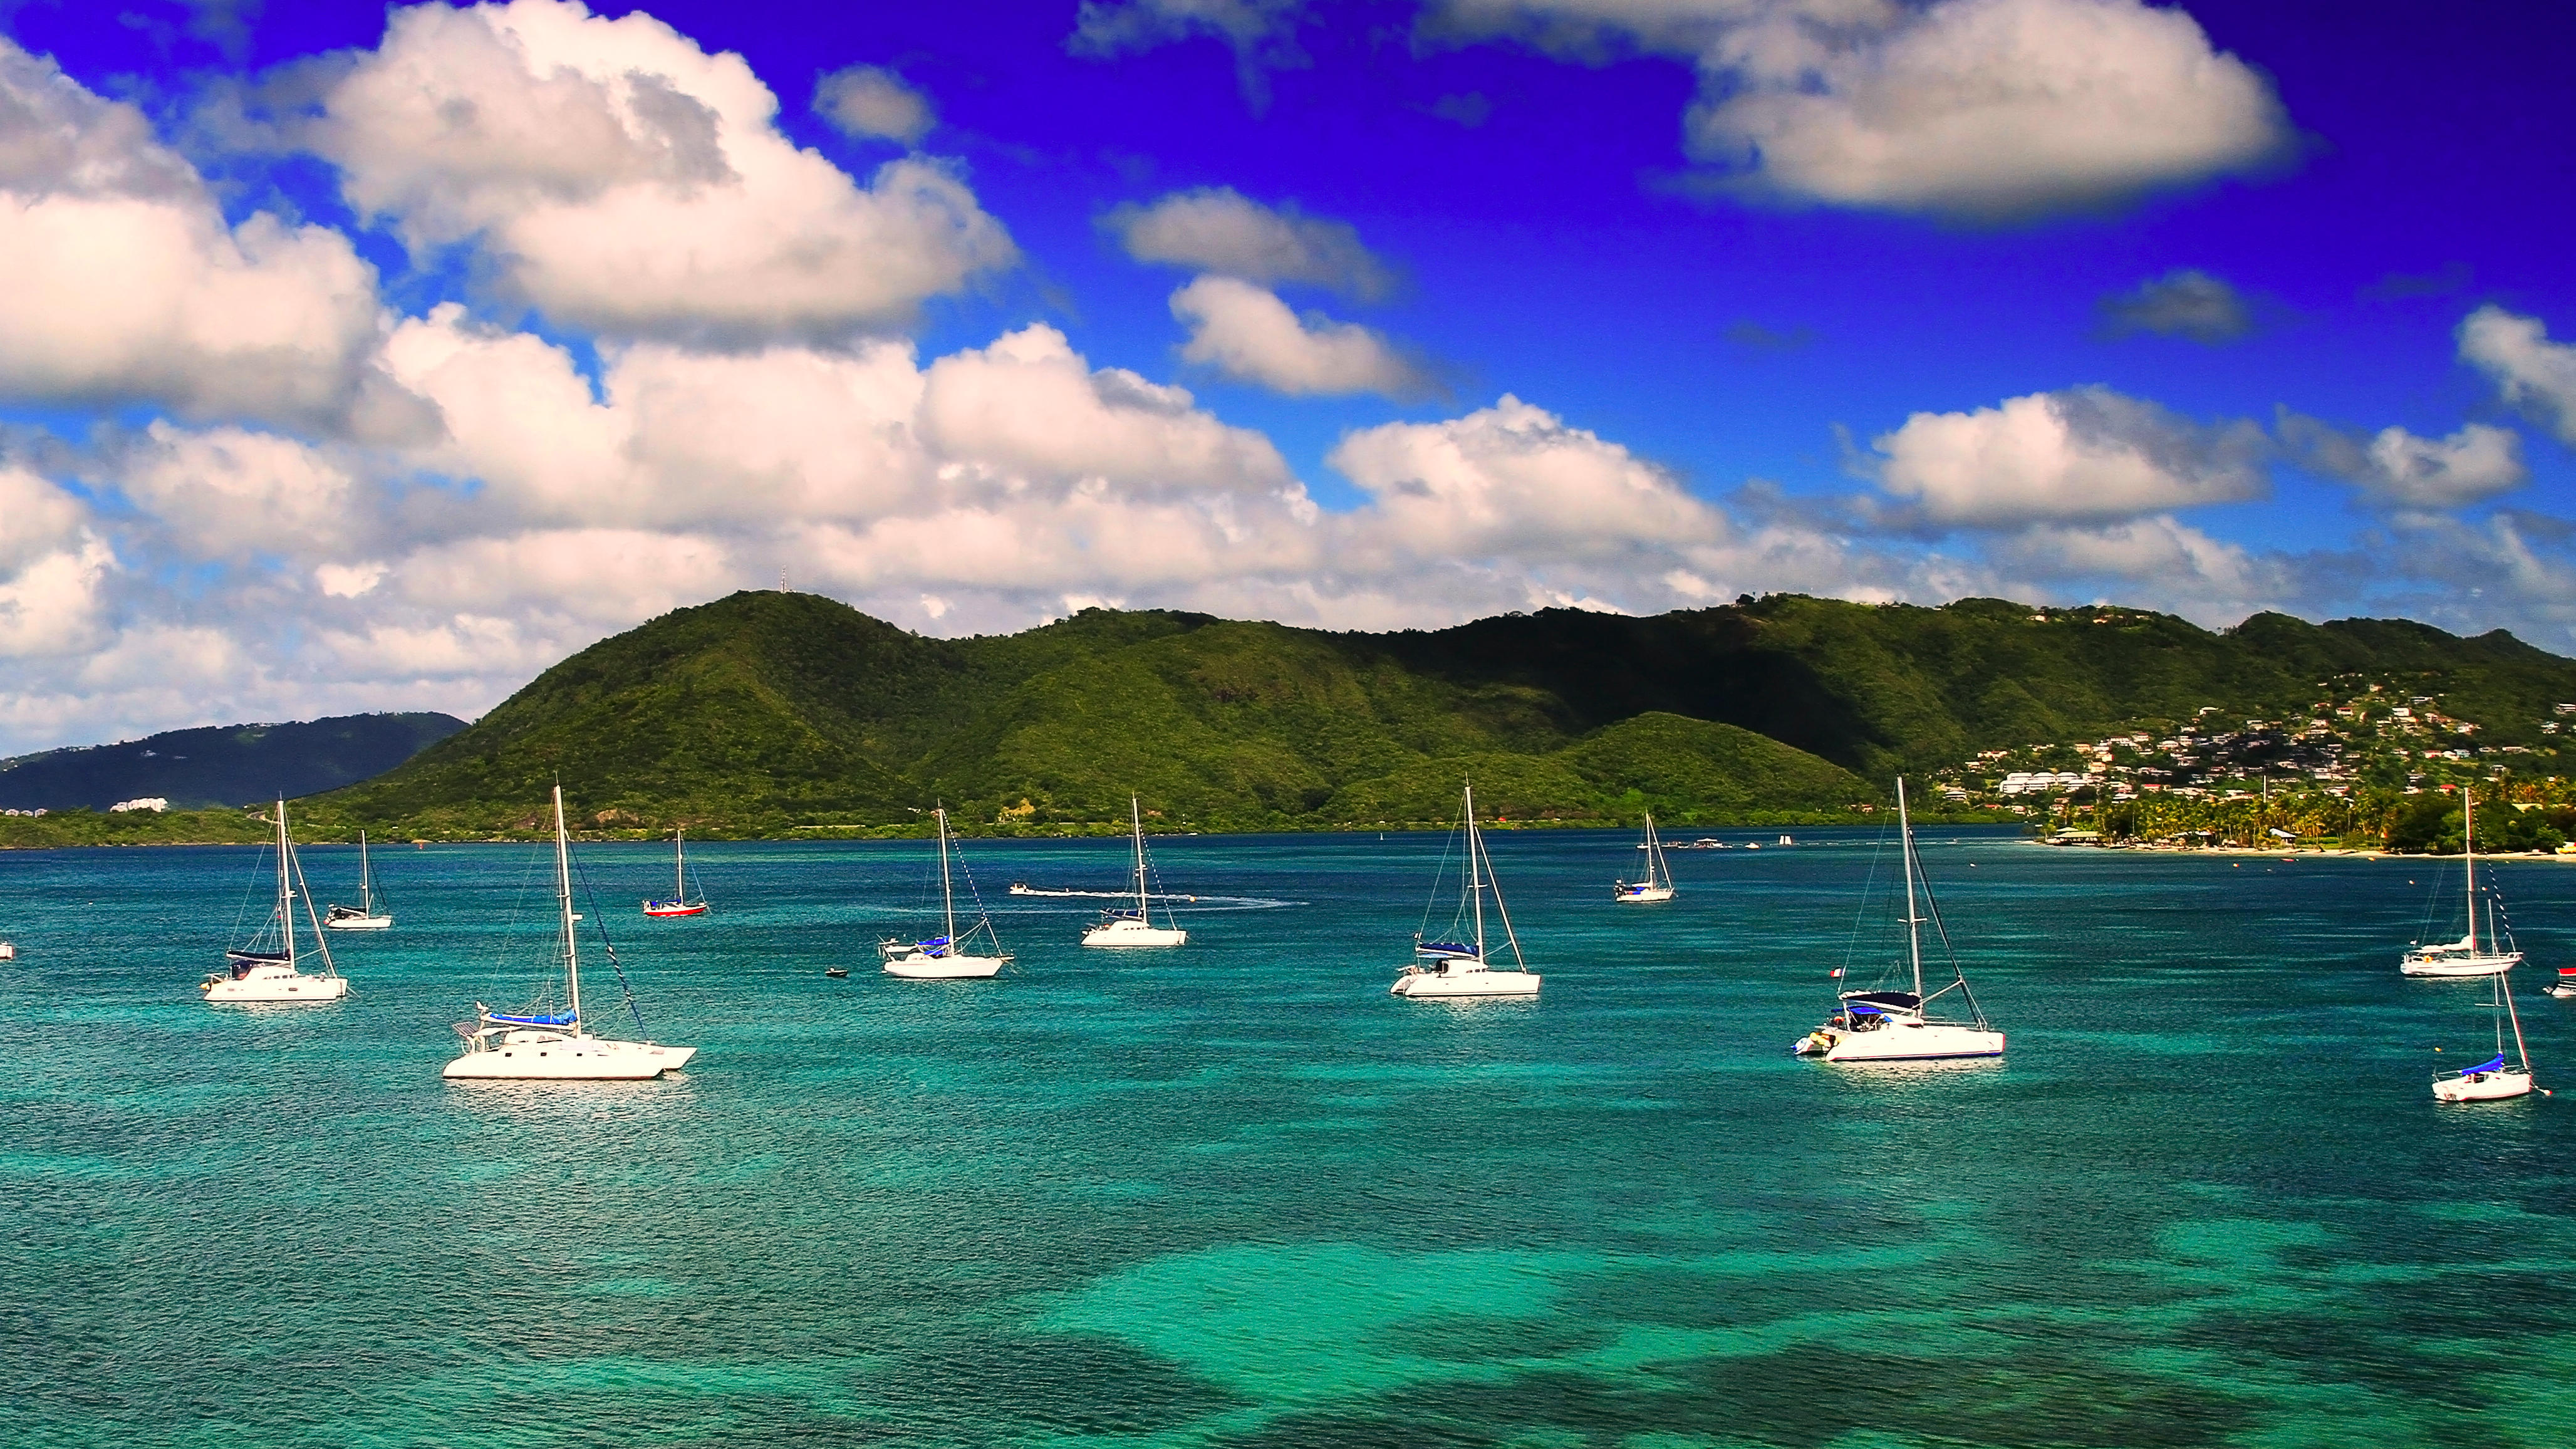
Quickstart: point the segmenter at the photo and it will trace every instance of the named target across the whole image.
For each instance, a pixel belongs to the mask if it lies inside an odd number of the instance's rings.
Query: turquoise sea
[[[654,846],[590,846],[581,857],[653,1035],[702,1049],[686,1077],[633,1085],[450,1088],[438,1075],[473,1000],[519,1001],[548,952],[548,864],[524,846],[380,851],[399,927],[331,941],[356,994],[330,1008],[210,1009],[194,992],[259,889],[253,850],[0,853],[0,929],[22,952],[0,981],[0,1443],[15,1446],[1365,1446],[2432,1445],[2482,1449],[2576,1444],[2576,1097],[2437,1110],[2428,1079],[2490,1049],[2481,985],[2401,981],[2393,966],[2445,867],[2422,861],[2191,859],[2064,851],[1933,828],[1922,851],[1979,997],[2012,1041],[2003,1062],[1860,1070],[1793,1060],[1858,932],[1864,982],[1887,944],[1859,905],[1894,869],[1875,832],[1801,832],[1797,848],[1676,854],[1679,901],[1614,907],[1608,884],[1637,861],[1627,834],[1495,831],[1489,840],[1544,998],[1446,1007],[1388,997],[1445,842],[1435,835],[1166,838],[1154,843],[1164,885],[1203,896],[1181,952],[1085,952],[1072,944],[1093,903],[1005,897],[1007,883],[1115,887],[1124,841],[966,843],[1019,970],[987,984],[903,983],[877,975],[870,942],[921,919],[922,844],[705,845],[706,918],[648,923],[634,903],[670,883]],[[2538,990],[2576,951],[2576,866],[2496,864],[2531,959],[2518,1000],[2544,1080],[2576,1085],[2576,1007]],[[309,848],[304,864],[323,895],[353,895],[354,851]],[[611,1021],[616,977],[585,972],[595,1022]]]

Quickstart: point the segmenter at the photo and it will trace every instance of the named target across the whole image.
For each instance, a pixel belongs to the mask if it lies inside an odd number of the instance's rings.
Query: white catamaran
[[[2482,944],[2479,933],[2481,899],[2474,867],[2474,803],[2471,792],[2464,788],[2464,863],[2466,875],[2467,926],[2465,935],[2457,941],[2413,944],[2401,957],[2400,970],[2406,976],[2455,978],[2497,975],[2522,961],[2524,955],[2513,947],[2509,929],[2499,928],[2494,887],[2489,886],[2483,902],[2487,915],[2487,938]]]
[[[1079,944],[1088,947],[1171,947],[1183,945],[1188,937],[1166,906],[1167,927],[1156,927],[1149,919],[1148,863],[1139,800],[1131,794],[1131,815],[1134,825],[1134,878],[1136,904],[1132,910],[1121,907],[1104,908],[1101,920],[1085,932]]]
[[[1838,992],[1837,1008],[1827,1022],[1800,1039],[1792,1050],[1800,1056],[1819,1056],[1830,1062],[1864,1063],[2001,1056],[2005,1048],[2005,1034],[1991,1028],[1977,1004],[1954,955],[1950,958],[1955,980],[1927,995],[1924,988],[1921,924],[1940,924],[1937,908],[1915,852],[1907,811],[1903,778],[1897,785],[1912,991],[1882,990]],[[1931,1003],[1955,990],[1972,1018],[1964,1023],[1930,1015]],[[1948,945],[1945,928],[1940,935],[1946,952]]]
[[[695,916],[706,913],[708,906],[702,895],[696,899],[691,899],[688,889],[684,844],[684,827],[675,827],[675,889],[669,900],[646,899],[642,904],[642,913],[648,917],[667,918]]]
[[[2508,972],[2500,971],[2490,975],[2492,1005],[2496,1020],[2495,1056],[2480,1065],[2434,1079],[2432,1089],[2437,1102],[2458,1103],[2507,1099],[2527,1095],[2535,1089],[2532,1069],[2510,989]],[[2511,1023],[2515,1061],[2508,1067],[2504,1051],[2505,1025]]]
[[[1643,880],[1636,882],[1621,880],[1615,883],[1614,901],[1625,903],[1648,903],[1668,901],[1674,898],[1675,891],[1664,850],[1649,812],[1644,819],[1644,839],[1639,849],[1644,852],[1646,868]]]
[[[361,831],[361,905],[354,907],[334,903],[329,906],[322,923],[325,928],[335,930],[384,930],[393,927],[394,918],[383,909],[380,895],[373,885],[366,832]]]
[[[1389,988],[1391,994],[1417,1000],[1537,996],[1543,977],[1528,971],[1476,822],[1471,784],[1463,791],[1462,826],[1465,848],[1461,872],[1461,897],[1446,940],[1427,940],[1425,931],[1416,931],[1415,961],[1405,967]],[[1511,955],[1512,966],[1501,970],[1487,963],[1486,893],[1493,895],[1493,911]],[[1472,923],[1472,940],[1457,940],[1460,924]]]
[[[227,951],[227,969],[208,973],[199,984],[204,1000],[219,1003],[321,1002],[342,999],[348,992],[350,983],[336,972],[291,842],[285,802],[276,802],[277,852],[276,900],[268,918],[247,944]],[[310,928],[311,951],[300,950],[295,925],[295,913],[299,900]],[[304,959],[318,959],[321,971],[309,975],[298,969]]]
[[[977,895],[978,919],[962,936],[957,929],[947,816],[943,806],[932,811],[937,829],[945,931],[937,938],[908,940],[893,937],[879,943],[885,974],[908,979],[976,979],[993,977],[1013,958],[1000,948],[989,915],[983,913]],[[974,949],[979,935],[985,945],[982,951]]]
[[[443,1070],[446,1080],[642,1080],[684,1067],[697,1048],[604,1038],[592,1033],[583,1014],[578,944],[569,865],[569,846],[560,785],[553,792],[560,956],[566,989],[566,998],[517,1013],[498,1012],[478,1001],[476,1020],[456,1026],[466,1049]]]

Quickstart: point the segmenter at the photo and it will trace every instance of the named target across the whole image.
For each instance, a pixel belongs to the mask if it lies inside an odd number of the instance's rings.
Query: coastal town
[[[2459,834],[2458,812],[2437,803],[2474,784],[2480,799],[2512,806],[2480,827],[2482,849],[2576,854],[2576,785],[2568,775],[2576,763],[2576,702],[2556,703],[2544,719],[2473,721],[2451,713],[2442,694],[2412,693],[2389,681],[2346,678],[2320,683],[2321,698],[2303,713],[2276,719],[2229,717],[2212,705],[2185,719],[2138,722],[2140,727],[2087,742],[1984,751],[1932,777],[1940,799],[1953,808],[1985,809],[2025,818],[2049,839],[2080,843],[2388,848],[2435,848]]]

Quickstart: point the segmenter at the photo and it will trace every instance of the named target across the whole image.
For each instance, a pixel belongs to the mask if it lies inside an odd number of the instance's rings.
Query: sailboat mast
[[[684,827],[675,825],[675,889],[673,898],[675,902],[685,902],[687,898],[685,879]]]
[[[1919,1003],[1923,995],[1923,983],[1918,909],[1916,898],[1916,863],[1907,810],[1903,778],[1897,779],[1897,798],[1899,807],[1903,865],[1906,885],[1909,947],[1914,993]]]
[[[560,785],[553,790],[560,913],[571,1010],[577,1032],[587,1031],[581,1020],[576,934],[569,872],[568,837]]]
[[[371,880],[366,832],[361,831],[361,894],[362,898],[361,911],[364,916],[372,917],[374,913],[373,906]]]
[[[939,838],[945,926],[949,954],[954,955],[957,951],[954,908],[946,827],[944,805],[933,810]]]
[[[2511,991],[2508,971],[2496,975],[2497,992],[2502,998],[2512,1027],[2515,1040],[2518,1065],[2527,1073],[2530,1069],[2528,1053]],[[2498,1050],[2501,1055],[2501,1035],[2499,1035]]]
[[[288,966],[293,969],[297,958],[293,923],[293,896],[287,812],[281,797],[276,803],[278,834],[278,865],[279,887],[278,909],[283,935],[283,944]]]
[[[2476,956],[2478,946],[2478,913],[2474,866],[2473,787],[2464,785],[2462,790],[2464,806],[2464,858],[2466,869],[2467,917],[2467,941],[2470,955]]]
[[[1131,794],[1131,815],[1134,825],[1135,871],[1138,905],[1138,916],[1141,921],[1146,919],[1147,905],[1147,875],[1141,824],[1141,807],[1139,798]]]
[[[1464,816],[1467,845],[1467,863],[1469,874],[1469,891],[1473,907],[1477,959],[1481,964],[1485,955],[1485,933],[1482,900],[1483,883],[1478,861],[1480,846],[1470,783],[1464,788]]]

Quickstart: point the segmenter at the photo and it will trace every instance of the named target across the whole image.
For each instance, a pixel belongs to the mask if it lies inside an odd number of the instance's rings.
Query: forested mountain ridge
[[[2414,623],[2360,620],[2318,625],[2270,614],[2217,634],[2174,617],[2118,608],[2042,609],[1996,600],[1877,606],[1786,595],[1646,618],[1563,610],[1491,618],[1440,631],[1340,633],[1174,612],[1092,610],[1019,634],[946,640],[919,637],[819,595],[749,592],[666,615],[568,658],[469,728],[384,776],[308,802],[311,821],[445,834],[521,829],[556,778],[596,826],[744,833],[905,823],[943,799],[963,821],[1038,826],[1114,819],[1132,788],[1170,825],[1206,829],[1321,827],[1443,819],[1460,778],[1472,775],[1490,807],[1512,817],[1631,822],[1646,807],[1677,825],[1832,813],[1884,800],[1888,777],[1990,749],[2076,738],[2145,718],[2186,718],[2204,707],[2266,716],[2304,707],[2332,677],[2371,673],[2447,694],[2450,713],[2535,742],[2551,703],[2576,699],[2576,665],[2497,632],[2466,640]]]
[[[400,764],[426,746],[466,728],[464,721],[439,712],[341,716],[293,723],[243,724],[175,730],[109,745],[67,748],[0,760],[0,809],[106,810],[118,802],[157,797],[180,809],[313,794],[367,778]]]

